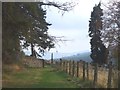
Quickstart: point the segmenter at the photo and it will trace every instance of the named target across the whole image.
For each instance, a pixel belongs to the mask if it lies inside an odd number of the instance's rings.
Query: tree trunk
[[[32,57],[36,57],[36,56],[33,43],[31,43],[31,55]]]

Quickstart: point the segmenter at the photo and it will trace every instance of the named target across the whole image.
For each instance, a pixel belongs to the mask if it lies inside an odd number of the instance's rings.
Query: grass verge
[[[56,71],[52,68],[49,66],[48,66],[44,68],[31,68],[23,69],[19,71],[14,71],[10,73],[9,71],[9,73],[3,72],[2,78],[3,88],[76,88],[78,87],[75,83],[71,82],[70,83],[67,79],[68,75],[65,73],[60,71]]]

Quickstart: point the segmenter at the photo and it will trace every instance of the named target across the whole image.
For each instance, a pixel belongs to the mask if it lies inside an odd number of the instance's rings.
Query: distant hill
[[[53,56],[54,57],[54,60],[60,60],[61,57],[62,59],[66,59],[66,60],[75,60],[78,61],[78,60],[83,60],[87,62],[91,62],[93,60],[90,58],[90,54],[92,52],[76,53],[76,54],[75,53],[56,53],[55,51]],[[45,56],[42,57],[44,59],[50,60],[51,59],[51,53],[50,52],[45,53]],[[25,51],[25,54],[29,56],[31,53],[30,51]],[[75,55],[74,54],[75,54]]]
[[[75,61],[83,60],[87,62],[91,62],[92,60],[90,56],[90,52],[86,52],[82,53],[79,53],[75,55],[64,57],[61,59],[72,60],[77,60]]]

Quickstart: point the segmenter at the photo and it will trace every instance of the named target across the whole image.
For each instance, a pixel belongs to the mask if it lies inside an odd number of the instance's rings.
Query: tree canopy
[[[120,2],[112,1],[114,2],[110,2],[106,5],[104,5],[106,9],[104,10],[103,23],[103,28],[102,33],[103,41],[111,46],[114,46],[118,44],[119,40],[119,36],[120,28],[119,30],[120,26]]]
[[[21,44],[23,48],[26,48],[31,45],[33,49],[34,45],[35,46],[39,47],[40,52],[44,52],[45,49],[49,48],[49,49],[53,47],[54,45],[52,38],[49,36],[47,30],[48,30],[48,26],[52,25],[48,23],[47,23],[45,19],[46,19],[46,11],[44,11],[41,7],[40,3],[21,3],[15,2],[17,3],[3,3],[3,8],[2,12],[3,20],[2,26],[3,24],[3,59],[6,54],[7,54],[13,58],[14,54],[16,58],[16,54],[19,55],[19,51],[21,50],[20,42],[22,39],[23,43],[24,44]]]
[[[119,61],[120,55],[120,51],[119,53],[120,47],[120,1],[116,1],[114,0],[110,2],[106,5],[103,4],[105,7],[103,19],[103,25],[102,34],[102,38],[105,44],[108,46],[109,52],[111,52],[111,57],[109,54],[109,57],[117,59],[116,60],[119,67],[120,65],[120,59]],[[119,69],[120,71],[120,66]]]
[[[68,3],[64,4],[60,4],[53,2],[46,2],[48,3],[40,2],[3,2],[2,5],[2,30],[3,28],[2,37],[2,42],[3,50],[2,54],[4,62],[5,61],[13,60],[17,60],[19,59],[20,51],[22,51],[22,48],[26,48],[30,46],[31,46],[32,56],[36,56],[36,55],[40,56],[43,55],[45,50],[50,50],[50,48],[54,48],[54,42],[55,38],[54,38],[48,34],[48,28],[51,24],[46,22],[46,10],[43,10],[42,5],[48,5],[56,7],[61,10],[65,11],[69,11],[71,6],[71,8],[73,7]],[[39,51],[39,53],[33,48],[37,47]],[[67,7],[68,4],[68,6],[70,5],[70,7]]]

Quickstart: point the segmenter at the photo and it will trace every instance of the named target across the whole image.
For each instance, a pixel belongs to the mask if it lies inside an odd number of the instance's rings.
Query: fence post
[[[64,72],[66,69],[66,61],[64,61]]]
[[[71,59],[69,62],[69,75],[71,75]]]
[[[83,80],[85,80],[85,61],[83,61]]]
[[[69,75],[69,61],[67,61],[68,66],[67,68],[67,72]]]
[[[54,66],[58,71],[59,66],[57,61],[54,61]]]
[[[60,59],[60,70],[62,67],[62,59]]]
[[[65,62],[65,61],[63,61],[63,70],[64,72]]]
[[[64,62],[64,71],[66,71],[66,59]]]
[[[81,65],[83,65],[82,60],[79,60],[79,74],[81,78],[82,72],[81,71],[83,66]]]
[[[72,75],[74,78],[74,69],[75,65],[74,64],[74,59],[72,65],[73,66],[72,69]]]
[[[51,53],[51,64],[53,64],[53,53]]]
[[[66,60],[66,70],[65,70],[67,74],[68,62]]]
[[[93,86],[95,89],[97,85],[97,81],[98,71],[98,64],[97,63],[93,64],[95,65],[94,68],[94,77]]]
[[[110,88],[111,88],[111,84],[112,76],[112,62],[110,62],[109,65],[108,78],[108,82],[107,87]]]
[[[120,90],[120,71],[118,69],[118,90]]]
[[[89,65],[87,61],[87,69],[86,67],[87,75],[87,80],[89,80]]]
[[[69,61],[67,61],[67,72],[69,75]]]
[[[61,62],[61,69],[63,72],[63,59]]]
[[[77,61],[77,77],[79,77],[79,61]]]

